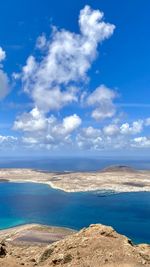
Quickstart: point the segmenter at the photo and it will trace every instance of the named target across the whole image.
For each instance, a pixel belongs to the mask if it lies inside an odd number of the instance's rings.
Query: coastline
[[[0,182],[28,182],[39,183],[48,185],[52,188],[57,190],[61,190],[68,193],[75,192],[83,192],[104,190],[108,191],[112,191],[117,193],[134,192],[140,192],[145,191],[150,192],[150,171],[144,170],[133,170],[129,168],[124,168],[124,169],[116,167],[117,168],[108,168],[101,171],[91,172],[71,172],[65,173],[46,172],[38,170],[28,169],[22,169],[18,168],[12,169],[0,169]]]

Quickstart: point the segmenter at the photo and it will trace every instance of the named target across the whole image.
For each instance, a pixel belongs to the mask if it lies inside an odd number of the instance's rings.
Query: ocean
[[[0,182],[0,229],[5,229],[11,227],[28,223],[38,223],[56,226],[63,226],[79,230],[80,229],[94,223],[100,223],[112,226],[120,233],[125,235],[132,239],[136,243],[150,243],[150,233],[149,229],[150,225],[150,192],[110,194],[112,192],[102,192],[70,193],[66,193],[60,190],[56,190],[49,187],[48,185],[32,183],[14,183]],[[19,160],[21,161],[0,161],[0,167],[6,168],[10,167],[29,168],[42,169],[46,171],[88,171],[97,170],[110,165],[119,164],[134,167],[138,166],[139,169],[149,169],[149,162],[126,162],[101,161],[90,159],[72,161],[72,159],[68,160],[64,159],[60,161],[56,160],[46,160],[46,161],[39,159],[40,160],[28,161]]]
[[[122,165],[129,166],[133,168],[140,169],[150,170],[150,160],[148,159],[137,159],[111,158],[91,158],[85,157],[87,158],[80,157],[82,158],[76,157],[64,158],[59,157],[61,158],[14,158],[16,159],[8,158],[0,158],[0,168],[28,168],[44,170],[49,171],[56,171],[60,172],[67,171],[96,171],[112,165]]]

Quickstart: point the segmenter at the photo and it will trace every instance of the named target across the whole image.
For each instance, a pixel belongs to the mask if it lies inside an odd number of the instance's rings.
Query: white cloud
[[[44,116],[40,112],[37,108],[33,108],[29,113],[25,113],[23,114],[19,117],[17,119],[14,123],[14,127],[12,128],[15,130],[20,130],[25,132],[29,132],[40,131],[45,129],[47,125],[46,124],[46,120]]]
[[[84,128],[81,127],[82,121],[80,117],[76,114],[69,116],[65,117],[61,120],[56,119],[53,115],[46,117],[35,107],[30,113],[26,113],[17,120],[14,125],[14,129],[18,130],[23,131],[25,135],[22,138],[20,142],[26,147],[31,148],[38,148],[40,149],[45,148],[49,150],[69,148],[79,148],[83,150],[109,150],[126,148],[146,148],[150,147],[150,138],[146,137],[137,137],[133,139],[130,137],[133,135],[137,135],[141,131],[139,125],[140,120],[132,123],[131,126],[127,123],[120,126],[116,124],[110,124],[103,127],[102,130],[91,126]]]
[[[88,150],[92,149],[97,150],[101,149],[103,146],[103,140],[101,135],[101,131],[100,129],[96,129],[90,126],[91,127],[83,128],[78,134],[76,138],[77,145],[80,149],[84,149]]]
[[[76,114],[63,118],[62,123],[56,122],[56,123],[51,130],[51,135],[53,138],[53,140],[57,140],[59,139],[60,141],[66,139],[70,138],[70,134],[73,132],[81,125],[82,121],[80,117],[77,115]]]
[[[76,138],[77,146],[82,149],[91,150],[108,150],[128,148],[129,149],[135,147],[139,148],[142,147],[148,148],[150,143],[150,138],[144,137],[137,137],[133,139],[132,139],[131,135],[136,135],[142,132],[143,128],[144,122],[143,120],[137,120],[139,121],[134,121],[131,125],[131,126],[127,123],[122,124],[120,127],[119,122],[119,120],[117,124],[111,123],[113,124],[106,125],[101,129],[90,127],[92,126],[85,128],[81,129]]]
[[[14,123],[13,129],[16,130],[20,130],[26,132],[46,131],[50,131],[56,134],[57,135],[62,134],[66,134],[70,133],[80,126],[80,125],[82,122],[81,118],[77,115],[76,114],[63,118],[63,119],[62,123],[59,123],[56,118],[52,115],[49,117],[45,117],[44,114],[39,111],[38,108],[33,108],[29,113],[25,113],[23,114],[19,117],[17,119]]]
[[[59,30],[55,27],[53,27],[53,32],[50,40],[47,40],[45,36],[43,35],[38,38],[36,46],[42,51],[45,47],[44,54],[40,60],[31,55],[27,60],[27,64],[23,67],[22,76],[23,87],[24,91],[28,93],[35,103],[38,108],[43,109],[47,108],[47,111],[54,109],[59,109],[69,104],[77,99],[76,94],[78,92],[73,92],[68,88],[75,83],[73,82],[79,83],[87,79],[87,72],[91,66],[92,62],[96,58],[98,44],[112,35],[115,27],[114,25],[103,22],[103,13],[98,10],[93,10],[88,6],[86,6],[80,13],[79,20],[80,34],[76,34],[63,29]],[[55,99],[55,90],[57,95]]]
[[[96,42],[101,42],[112,35],[115,28],[115,26],[111,24],[107,23],[106,24],[103,20],[104,14],[98,10],[92,10],[87,4],[80,12],[79,23],[81,32],[83,35],[84,36],[88,38],[86,39],[91,39],[91,41]],[[91,55],[91,50],[90,52],[88,48],[88,53],[89,55],[89,51]],[[90,47],[89,45],[88,47]]]
[[[89,138],[99,137],[101,134],[101,130],[99,129],[93,128],[92,126],[88,126],[90,127],[84,128],[84,134],[87,138],[91,137]]]
[[[121,131],[119,131],[119,127],[118,126],[114,124],[112,124],[105,126],[103,129],[103,131],[105,135],[112,136],[117,134]]]
[[[0,135],[0,143],[7,142],[8,142],[12,141],[10,142],[15,141],[17,140],[17,137],[11,136],[6,136]]]
[[[22,142],[31,146],[37,145],[37,144],[41,146],[60,146],[65,143],[69,142],[71,143],[72,142],[70,136],[81,124],[82,122],[81,118],[77,115],[75,114],[63,118],[62,122],[59,121],[52,115],[48,117],[45,117],[43,113],[42,113],[36,108],[34,108],[31,112],[22,114],[14,123],[13,129],[15,130],[19,130],[25,133],[25,137],[22,137]]]
[[[113,101],[117,96],[116,92],[110,89],[103,85],[101,85],[90,94],[87,99],[87,104],[90,106],[95,106],[95,108],[92,112],[92,117],[97,120],[102,120],[107,118],[111,118],[115,115],[116,111],[116,108],[114,104],[113,105]]]
[[[81,130],[78,134],[76,139],[77,145],[80,149],[91,150],[107,150],[120,149],[124,147],[130,147],[130,144],[128,139],[124,136],[120,135],[119,131],[119,127],[117,128],[116,129],[115,125],[108,125],[106,129],[105,126],[102,131],[100,129],[91,127],[81,129]],[[115,136],[115,132],[117,132],[116,134]]]
[[[75,114],[64,118],[62,124],[62,128],[63,128],[65,133],[69,133],[73,131],[80,126],[82,122],[80,117],[77,115]]]
[[[81,127],[82,122],[81,118],[76,114],[65,117],[61,121],[54,116],[48,114],[54,110],[58,111],[65,106],[79,101],[82,91],[78,88],[88,81],[88,77],[87,73],[90,68],[93,61],[97,55],[97,46],[113,34],[115,27],[114,25],[104,22],[103,17],[103,13],[98,10],[92,10],[89,6],[85,6],[81,11],[79,17],[79,33],[70,32],[64,29],[58,30],[55,26],[49,39],[43,34],[37,38],[36,47],[41,52],[41,56],[36,57],[32,55],[28,57],[26,64],[22,69],[22,73],[18,75],[15,72],[14,78],[20,78],[22,81],[24,91],[32,98],[35,108],[30,111],[19,116],[14,123],[13,129],[24,132],[22,142],[31,146],[37,145],[41,147],[45,146],[49,149],[53,147],[61,146],[65,143],[71,144],[75,138],[76,130]],[[95,148],[101,140],[99,133],[102,131],[90,127],[83,131],[85,136],[92,140],[91,136],[95,136],[94,143]],[[113,94],[106,88],[105,93],[108,94]],[[113,95],[108,98],[112,99]],[[111,99],[108,103],[111,104]],[[109,116],[107,110],[107,117]]]
[[[134,147],[141,148],[150,148],[150,138],[143,136],[135,138],[134,138],[132,146]]]
[[[132,135],[136,134],[141,133],[141,132],[143,129],[143,120],[137,120],[139,121],[134,121],[132,124],[132,126],[129,125],[129,123],[125,123],[120,126],[120,133],[123,134],[127,135],[130,134],[134,134]]]
[[[71,87],[66,91],[62,92],[59,87],[56,87],[50,90],[45,90],[44,92],[39,88],[38,88],[33,92],[33,96],[36,103],[39,109],[45,112],[49,111],[50,110],[58,110],[68,104],[70,104],[73,102],[77,102],[77,95],[76,97],[77,92],[76,88]]]
[[[6,58],[6,54],[4,50],[3,51],[2,47],[0,47],[0,62],[4,60]]]

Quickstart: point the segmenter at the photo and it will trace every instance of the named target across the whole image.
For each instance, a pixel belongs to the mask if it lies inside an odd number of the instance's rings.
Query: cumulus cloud
[[[83,35],[84,36],[96,42],[99,41],[101,41],[100,42],[109,37],[113,33],[115,26],[111,24],[107,23],[106,24],[103,20],[102,22],[104,16],[103,12],[101,12],[98,10],[92,10],[87,4],[80,12],[79,23],[81,32]],[[88,50],[88,55],[89,53],[89,48]],[[89,45],[88,47],[90,47]],[[90,53],[91,55],[91,52]]]
[[[41,147],[45,145],[49,147],[63,144],[65,142],[72,143],[72,139],[75,139],[74,132],[82,125],[82,119],[76,114],[65,117],[61,120],[52,115],[52,111],[58,111],[62,108],[73,103],[78,103],[83,91],[78,89],[88,82],[88,71],[97,55],[98,49],[98,45],[113,34],[115,27],[113,24],[104,22],[104,14],[98,10],[92,10],[90,6],[85,6],[80,12],[78,21],[79,25],[79,33],[70,32],[64,29],[57,29],[56,27],[52,27],[52,32],[50,37],[48,39],[45,34],[43,34],[37,38],[36,47],[39,51],[37,57],[30,55],[27,59],[25,66],[24,65],[20,74],[14,74],[14,78],[21,79],[24,92],[26,93],[32,98],[35,108],[30,111],[19,116],[14,123],[13,129],[25,132],[21,142],[32,146],[38,143]],[[98,132],[91,128],[90,127],[84,135],[91,135]],[[98,136],[97,142],[101,139]],[[108,104],[112,104],[110,99]],[[110,96],[111,100],[114,96]],[[107,89],[105,93],[108,94]],[[107,116],[109,116],[107,110]]]
[[[120,133],[123,134],[127,135],[130,134],[134,134],[132,135],[136,134],[141,133],[141,132],[143,129],[143,120],[137,120],[139,121],[134,121],[130,127],[129,123],[125,123],[120,126]]]
[[[90,149],[98,150],[103,147],[103,140],[101,135],[101,131],[100,129],[96,129],[91,126],[84,128],[78,134],[76,138],[77,146],[81,149],[92,150]]]
[[[132,147],[143,148],[150,148],[150,138],[143,136],[135,138],[134,139],[132,145]]]
[[[77,90],[75,87],[71,87],[66,91],[62,92],[60,88],[58,87],[56,87],[50,90],[41,91],[41,89],[38,90],[38,87],[33,93],[34,99],[39,109],[45,112],[53,110],[58,110],[65,106],[66,105],[70,104],[73,102],[77,102],[77,95],[76,97]]]
[[[75,82],[78,83],[87,79],[87,72],[91,66],[92,62],[95,58],[97,53],[97,46],[104,40],[110,37],[113,33],[115,26],[103,21],[103,13],[98,10],[93,10],[88,6],[87,6],[80,12],[79,21],[80,33],[76,34],[63,29],[59,30],[55,27],[53,27],[53,31],[50,39],[46,39],[45,35],[40,36],[37,40],[36,46],[43,52],[43,48],[47,49],[40,60],[31,55],[27,60],[27,62],[22,71],[22,82],[24,91],[27,92],[34,101],[38,108],[43,109],[47,108],[47,111],[55,109],[59,109],[68,104],[76,100],[76,92],[69,89]],[[55,90],[57,95],[55,99]]]
[[[14,127],[13,125],[14,130],[20,130],[26,132],[33,132],[46,130],[48,128],[49,131],[49,126],[53,126],[51,130],[52,131],[57,133],[55,134],[64,133],[69,133],[73,131],[80,126],[80,125],[82,121],[80,117],[78,115],[74,114],[70,116],[64,117],[62,123],[58,123],[56,118],[52,115],[49,117],[45,117],[43,113],[41,113],[39,109],[37,107],[33,109],[28,113],[25,113],[18,117],[16,121],[14,123]]]
[[[66,142],[71,142],[70,135],[71,134],[81,125],[82,121],[80,117],[78,115],[74,114],[70,116],[64,117],[62,121],[60,121],[55,117],[52,115],[48,116],[50,117],[45,117],[44,114],[39,111],[38,108],[33,108],[30,113],[25,113],[18,117],[14,124],[13,129],[16,130],[23,131],[26,135],[22,138],[22,142],[26,144],[33,145],[31,146],[38,144],[45,146],[51,145],[56,146],[62,144]]]
[[[107,125],[102,128],[95,128],[91,126],[87,127],[82,127],[82,121],[80,117],[76,114],[71,115],[59,120],[51,114],[48,118],[44,117],[36,107],[30,113],[26,113],[19,117],[18,118],[14,125],[14,129],[19,130],[24,132],[25,134],[21,141],[26,147],[43,148],[52,149],[59,149],[67,146],[69,147],[78,148],[82,150],[107,150],[127,148],[148,148],[150,143],[150,139],[147,137],[141,137],[137,136],[141,131],[139,125],[140,120],[134,122],[126,128],[124,125],[126,125],[129,123],[125,123],[119,126],[119,124],[111,124]],[[136,138],[132,138],[133,135],[136,135]],[[26,121],[26,116],[29,118]]]
[[[81,125],[82,121],[80,117],[77,115],[75,114],[64,118],[62,124],[62,128],[64,133],[69,133],[73,131]]]
[[[104,149],[107,150],[127,148],[129,149],[135,147],[139,148],[142,147],[148,148],[150,143],[150,138],[144,137],[139,137],[138,134],[139,134],[143,131],[144,127],[144,122],[143,120],[140,120],[136,121],[132,121],[131,125],[127,123],[121,124],[119,124],[119,121],[115,123],[109,124],[102,127],[104,128],[93,128],[92,126],[85,128],[81,129],[76,138],[77,146],[81,149],[96,150],[100,150]],[[134,134],[137,137],[133,138]]]
[[[116,108],[114,104],[113,105],[113,101],[117,96],[116,92],[110,89],[103,85],[102,85],[99,87],[88,96],[87,100],[87,104],[90,106],[94,106],[95,108],[92,112],[91,116],[95,119],[98,120],[102,120],[107,118],[111,118],[115,115],[116,111]]]
[[[117,134],[121,131],[119,131],[119,127],[118,126],[114,124],[112,124],[105,126],[103,129],[103,131],[105,135],[112,136]]]
[[[33,108],[29,113],[25,113],[23,114],[19,117],[17,119],[14,123],[13,129],[16,130],[20,130],[25,132],[29,132],[40,131],[45,129],[47,125],[47,120],[40,111],[36,108]]]
[[[121,135],[119,131],[119,126],[111,124],[109,125],[104,127],[102,130],[98,128],[93,128],[92,126],[85,128],[81,129],[80,134],[79,132],[76,139],[77,145],[80,149],[93,150],[106,150],[111,149],[109,150],[115,149],[119,149],[125,147],[130,147],[130,143],[126,136]]]

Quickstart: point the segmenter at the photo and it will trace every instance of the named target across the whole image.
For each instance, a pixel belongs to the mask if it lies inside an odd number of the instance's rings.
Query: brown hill
[[[107,167],[103,169],[102,168],[102,172],[137,172],[139,171],[129,166],[125,165],[113,165],[108,167]]]

